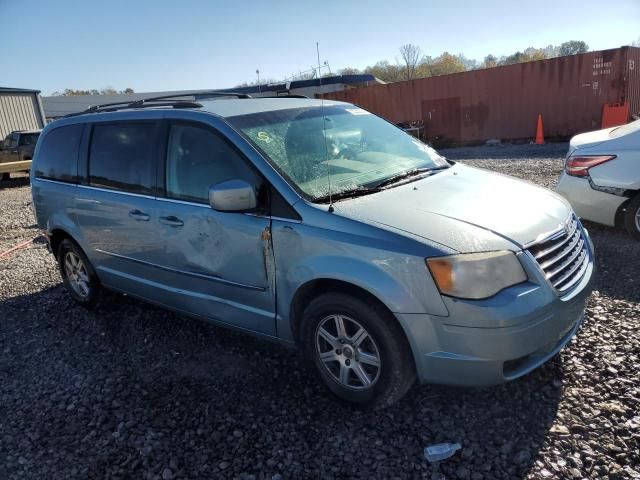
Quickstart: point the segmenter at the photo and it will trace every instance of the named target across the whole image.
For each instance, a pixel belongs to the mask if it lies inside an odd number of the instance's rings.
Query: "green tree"
[[[476,69],[480,67],[480,65],[477,60],[468,58],[462,54],[458,54],[458,58],[465,68],[465,70],[472,70]]]
[[[443,52],[442,54],[434,59],[427,57],[425,60],[426,66],[430,76],[444,75],[454,73],[462,72],[466,70],[464,63],[461,61],[460,57],[451,54],[447,52]]]
[[[384,61],[378,61],[375,65],[366,67],[364,70],[364,73],[370,74],[381,80],[385,82],[394,82],[403,80],[403,74],[402,67],[395,65],[391,64],[386,60]]]
[[[488,54],[484,59],[482,66],[485,68],[490,68],[494,67],[498,65],[498,58],[492,54]]]
[[[524,50],[523,54],[524,53],[526,60],[524,61],[531,61],[542,60],[548,57],[546,55],[544,49],[539,49],[531,47],[530,47]]]
[[[562,56],[573,55],[580,54],[588,52],[589,48],[587,44],[583,41],[572,40],[562,43],[559,47],[559,55]]]

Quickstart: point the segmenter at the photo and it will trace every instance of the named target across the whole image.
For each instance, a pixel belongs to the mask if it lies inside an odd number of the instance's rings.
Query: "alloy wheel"
[[[75,252],[70,251],[66,253],[64,260],[64,267],[68,281],[73,291],[81,297],[84,298],[88,297],[90,292],[90,283],[88,273],[85,265],[83,261]]]
[[[374,340],[362,325],[348,316],[333,314],[322,319],[319,323],[316,333],[316,352],[322,364],[335,380],[345,387],[356,390],[370,389],[377,381],[380,375],[381,365],[379,350]]]

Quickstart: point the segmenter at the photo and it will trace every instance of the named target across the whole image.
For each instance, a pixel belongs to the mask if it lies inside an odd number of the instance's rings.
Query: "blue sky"
[[[364,67],[381,59],[396,60],[400,44],[418,44],[424,53],[434,57],[445,50],[481,60],[486,54],[505,55],[531,46],[540,47],[573,39],[586,41],[592,50],[619,47],[640,39],[640,0],[549,0],[435,1],[428,0],[378,1],[246,1],[135,0],[71,1],[0,0],[0,19],[2,23],[3,65],[0,69],[0,85],[39,89],[46,95],[65,88],[88,89],[111,86],[119,90],[130,87],[139,92],[199,88],[224,88],[255,79],[255,70],[259,67],[262,77],[280,79],[300,70],[308,70],[316,61],[315,42],[319,40],[322,60],[327,60],[333,72],[347,66]]]

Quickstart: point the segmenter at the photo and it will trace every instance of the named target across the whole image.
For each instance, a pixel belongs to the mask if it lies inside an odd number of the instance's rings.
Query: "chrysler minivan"
[[[448,161],[427,145],[371,113],[353,105],[334,101],[286,97],[262,98],[207,92],[184,98],[158,98],[96,107],[46,126],[38,143],[31,175],[34,205],[40,229],[45,231],[68,293],[80,304],[91,307],[105,287],[172,310],[298,346],[333,393],[346,400],[369,405],[387,405],[401,398],[415,382],[475,386],[499,384],[526,374],[556,354],[573,337],[582,322],[594,268],[593,248],[589,236],[565,199],[550,191],[512,178]]]

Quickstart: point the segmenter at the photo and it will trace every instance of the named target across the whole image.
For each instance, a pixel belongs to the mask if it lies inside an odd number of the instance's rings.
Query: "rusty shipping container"
[[[545,139],[566,139],[578,133],[601,128],[604,105],[628,104],[629,110],[628,120],[640,113],[640,48],[622,47],[620,48],[517,64],[381,85],[351,89],[323,95],[327,98],[355,103],[395,123],[424,121],[426,138],[437,144],[463,144],[479,142],[494,138],[505,140],[527,140],[535,136],[538,113],[543,116]]]

